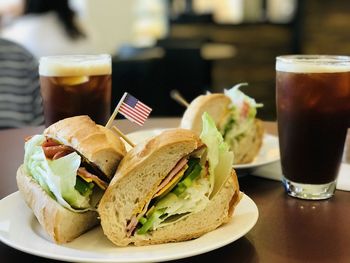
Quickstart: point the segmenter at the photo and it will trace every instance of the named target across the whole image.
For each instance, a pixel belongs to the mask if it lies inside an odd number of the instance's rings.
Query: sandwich
[[[203,114],[203,131],[200,136],[190,130],[177,128],[168,130],[141,143],[129,151],[120,164],[115,175],[102,198],[98,207],[102,228],[105,235],[117,246],[125,246],[132,244],[138,246],[183,241],[193,239],[217,228],[231,219],[234,209],[241,197],[237,176],[232,167],[233,155],[217,130],[213,121],[208,114]]]
[[[201,115],[206,111],[214,120],[225,141],[230,147],[234,154],[234,164],[243,164],[252,162],[257,155],[261,147],[263,138],[264,130],[261,119],[256,118],[257,108],[262,107],[262,104],[258,104],[254,99],[249,97],[238,89],[247,83],[241,83],[228,90],[224,90],[224,93],[212,93],[199,96],[192,101],[186,110],[181,120],[180,128],[191,129],[199,135],[202,129]]]
[[[103,194],[115,172],[121,160],[126,153],[125,146],[118,136],[105,127],[98,125],[87,116],[76,116],[59,121],[46,128],[43,133],[32,136],[25,142],[24,163],[17,169],[17,186],[26,203],[33,211],[40,224],[54,242],[59,243],[65,243],[73,240],[99,223],[97,210],[97,206]]]

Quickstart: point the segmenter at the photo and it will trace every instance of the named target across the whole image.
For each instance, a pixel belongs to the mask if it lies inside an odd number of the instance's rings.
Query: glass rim
[[[345,63],[349,62],[350,64],[350,56],[344,55],[319,55],[315,54],[311,55],[307,54],[292,54],[290,55],[281,55],[276,57],[276,60],[279,61],[287,63],[299,62],[300,63],[311,63],[309,64],[316,63],[321,63],[319,62],[326,63]]]
[[[350,56],[342,55],[308,55],[297,54],[293,55],[284,55],[276,57],[276,70],[284,72],[305,73],[325,73],[346,72],[350,72]]]
[[[51,61],[62,61],[60,60],[69,61],[78,61],[82,59],[87,60],[85,59],[92,60],[96,60],[111,59],[111,55],[109,54],[66,54],[64,55],[53,55],[43,56],[39,58],[39,62],[50,60]]]
[[[62,55],[44,56],[39,59],[39,76],[48,76],[65,77],[69,76],[92,75],[100,75],[111,74],[112,68],[112,59],[111,55],[107,54],[76,54],[72,55]]]

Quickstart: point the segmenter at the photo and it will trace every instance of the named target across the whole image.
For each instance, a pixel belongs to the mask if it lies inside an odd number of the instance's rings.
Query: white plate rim
[[[7,228],[22,231],[19,224],[23,224],[22,228],[35,233],[34,228],[41,228],[30,209],[26,205],[18,191],[0,200],[0,241],[18,250],[34,255],[51,259],[76,262],[155,262],[173,260],[190,257],[208,252],[224,246],[237,240],[243,236],[251,230],[257,222],[259,215],[258,208],[252,199],[248,196],[244,194],[240,202],[235,209],[234,214],[230,222],[196,239],[189,241],[139,247],[134,246],[123,248],[116,247],[105,238],[104,242],[108,242],[112,247],[113,253],[105,254],[101,250],[102,257],[96,256],[95,252],[77,250],[75,246],[85,241],[94,237],[100,231],[103,237],[102,230],[96,229],[85,234],[67,245],[58,245],[39,236],[34,238],[36,240],[42,239],[43,244],[46,244],[46,249],[41,244],[33,245],[36,242],[26,242],[22,239],[15,240],[8,235],[15,235],[12,230],[5,231]],[[122,252],[124,254],[129,252],[133,257],[135,253],[143,254],[147,254],[147,257],[134,257],[124,258],[115,256]],[[21,216],[19,216],[10,208],[14,205],[21,209]],[[168,251],[173,251],[173,253],[160,253],[164,248]],[[68,251],[70,255],[63,255],[59,253],[63,251]],[[239,228],[240,222],[244,222],[243,227]],[[235,231],[231,237],[229,233],[234,230]],[[39,245],[40,249],[33,249]],[[198,250],[187,249],[192,247]],[[55,253],[50,253],[47,251],[55,251]],[[28,248],[28,243],[33,246]],[[11,228],[8,224],[14,224]],[[34,237],[28,236],[29,240]]]
[[[264,133],[262,146],[259,152],[253,161],[249,163],[243,164],[233,164],[233,168],[238,170],[241,169],[250,169],[255,168],[276,162],[280,160],[279,149],[279,144],[278,137],[274,135],[268,133]],[[153,129],[140,130],[133,132],[127,134],[127,137],[132,140],[141,136],[146,138],[157,135],[166,130],[173,129],[171,128],[157,128]],[[273,152],[273,154],[265,156],[263,155],[268,151]],[[126,147],[129,149],[131,147]]]

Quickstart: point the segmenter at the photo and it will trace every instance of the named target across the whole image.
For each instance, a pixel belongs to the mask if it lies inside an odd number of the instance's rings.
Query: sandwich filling
[[[231,99],[232,103],[227,114],[226,115],[219,125],[219,129],[224,138],[225,142],[231,145],[231,149],[235,149],[241,139],[253,128],[257,112],[257,108],[261,107],[264,105],[257,102],[252,98],[251,98],[238,89],[242,86],[247,85],[247,83],[241,83],[236,85],[229,90],[225,90],[225,95]]]
[[[105,180],[100,179],[101,171],[94,165],[89,162],[79,153],[71,147],[60,143],[56,140],[47,137],[43,135],[35,135],[25,142],[24,167],[27,173],[32,176],[35,181],[53,198],[64,207],[72,211],[79,212],[84,212],[90,210],[95,210],[96,206],[108,184]]]
[[[214,122],[208,114],[204,113],[202,118],[203,120],[203,131],[200,137],[204,144],[193,152],[181,158],[169,173],[165,177],[156,190],[154,195],[144,207],[141,213],[135,214],[130,220],[127,225],[127,235],[130,236],[135,234],[142,235],[182,219],[192,213],[198,212],[205,208],[210,200],[220,189],[229,177],[231,175],[233,156],[216,127]]]

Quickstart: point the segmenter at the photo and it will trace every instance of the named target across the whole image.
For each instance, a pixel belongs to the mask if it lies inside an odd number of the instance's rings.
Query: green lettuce
[[[202,122],[203,126],[202,131],[200,137],[206,146],[208,151],[207,156],[209,163],[209,170],[210,192],[211,199],[220,189],[230,174],[232,169],[233,159],[233,152],[229,151],[229,147],[223,139],[222,135],[218,130],[216,126],[214,121],[209,114],[205,112],[202,116]]]
[[[61,158],[54,160],[47,159],[41,146],[45,140],[45,136],[41,135],[35,135],[30,140],[25,143],[24,167],[27,173],[33,177],[49,195],[55,199],[63,206],[73,211],[85,211],[90,209],[89,199],[88,195],[84,196],[79,193],[75,188],[77,171],[80,166],[81,158],[76,152],[71,153]]]
[[[256,103],[255,99],[251,98],[238,89],[242,86],[245,86],[249,84],[245,83],[239,83],[228,90],[224,89],[224,94],[230,98],[232,102],[232,106],[236,107],[236,108],[240,109],[242,108],[244,103],[247,103],[249,106],[249,110],[248,117],[251,118],[255,118],[256,112],[257,114],[256,108],[261,107],[264,105],[260,103]],[[240,110],[237,111],[240,112]]]
[[[150,229],[154,230],[160,227],[165,226],[183,218],[183,216],[191,212],[196,212],[200,211],[205,208],[209,201],[208,195],[209,187],[209,181],[205,178],[199,178],[194,181],[192,185],[184,190],[179,196],[173,191],[169,193],[158,201],[155,205],[153,212],[145,218],[142,218],[140,221],[144,220],[142,227],[138,229],[137,234],[144,234]]]
[[[231,145],[231,149],[234,149],[236,144],[238,143],[241,138],[245,136],[246,132],[250,130],[254,125],[255,118],[257,113],[257,108],[264,106],[260,103],[256,103],[256,101],[239,90],[240,87],[248,84],[246,83],[240,83],[228,90],[224,90],[225,95],[229,97],[232,102],[230,110],[230,117],[226,121],[220,128],[221,132],[224,136],[224,140],[230,145]]]

